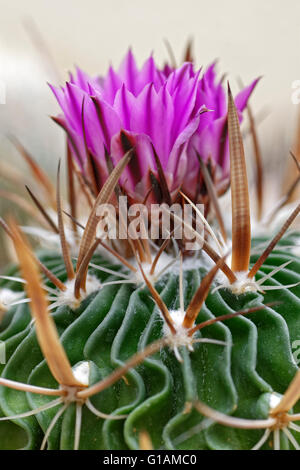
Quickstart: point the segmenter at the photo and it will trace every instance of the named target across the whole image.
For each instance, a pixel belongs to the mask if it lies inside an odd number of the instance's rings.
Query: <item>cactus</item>
[[[263,235],[256,236],[251,233],[248,182],[240,123],[241,113],[254,86],[246,92],[248,98],[234,100],[228,85],[228,113],[219,118],[228,128],[230,186],[232,209],[232,230],[222,215],[219,197],[228,187],[228,172],[224,162],[221,180],[216,179],[218,164],[214,153],[208,161],[201,152],[205,128],[193,142],[203,110],[202,103],[187,125],[192,132],[183,145],[189,144],[190,157],[197,169],[197,181],[192,180],[190,166],[180,181],[170,180],[170,167],[164,164],[155,145],[128,129],[113,137],[115,155],[106,154],[107,168],[94,150],[90,106],[94,105],[93,118],[109,117],[99,96],[79,94],[74,78],[64,96],[55,91],[66,116],[55,119],[68,133],[67,169],[69,206],[65,213],[60,188],[60,163],[58,168],[56,188],[22,146],[18,145],[34,173],[37,185],[46,196],[47,206],[28,187],[36,217],[52,231],[30,227],[21,229],[12,218],[7,222],[1,219],[1,225],[16,251],[18,263],[8,267],[0,282],[0,340],[5,344],[6,364],[0,365],[0,448],[51,449],[279,449],[300,448],[300,375],[297,364],[300,324],[300,260],[298,255],[299,233],[287,231],[300,212],[300,204],[296,205],[277,232],[273,233],[264,225]],[[191,224],[164,207],[172,222],[168,238],[152,242],[146,237],[134,238],[128,229],[126,239],[105,237],[99,208],[110,202],[116,209],[117,225],[122,228],[128,218],[120,204],[119,195],[128,195],[129,207],[139,200],[147,210],[151,203],[187,203],[193,214]],[[82,124],[83,132],[71,130],[66,100],[71,98],[76,102],[76,117]],[[184,237],[176,243],[174,233],[178,225],[184,227],[201,248],[193,252]],[[149,174],[140,174],[141,159],[145,157],[145,148],[153,152]],[[42,248],[34,250],[23,233],[40,238]],[[213,120],[209,131],[226,156],[227,149],[218,138]],[[201,181],[202,190],[196,194],[186,182]],[[257,186],[259,218],[261,214],[261,174]],[[200,232],[194,223],[198,216],[204,228]],[[198,202],[206,204],[204,215],[199,213]],[[254,122],[252,117],[252,137],[256,139]],[[88,81],[81,71],[78,80]],[[169,161],[178,157],[171,150]],[[85,152],[85,161],[81,160],[80,152]],[[136,173],[141,179],[134,185]]]

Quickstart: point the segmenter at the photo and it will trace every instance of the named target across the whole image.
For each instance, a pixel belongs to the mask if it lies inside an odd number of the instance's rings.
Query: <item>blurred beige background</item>
[[[152,50],[160,63],[167,55],[163,39],[168,38],[180,60],[185,41],[193,35],[198,65],[205,65],[216,58],[220,59],[220,73],[227,72],[237,91],[235,79],[239,74],[246,83],[258,75],[264,75],[252,101],[256,112],[267,109],[271,112],[259,129],[264,151],[272,154],[275,161],[279,149],[285,151],[291,145],[297,107],[291,103],[292,82],[300,78],[300,0],[226,0],[184,0],[125,0],[51,0],[0,0],[0,79],[6,86],[6,105],[0,105],[0,159],[16,154],[6,142],[5,133],[10,132],[15,133],[33,153],[51,171],[53,160],[61,156],[63,149],[62,133],[47,117],[59,109],[45,81],[57,82],[55,74],[43,60],[28,33],[28,19],[34,21],[49,49],[63,79],[67,78],[67,72],[76,63],[93,75],[105,72],[110,61],[117,67],[129,45],[133,46],[140,65]]]

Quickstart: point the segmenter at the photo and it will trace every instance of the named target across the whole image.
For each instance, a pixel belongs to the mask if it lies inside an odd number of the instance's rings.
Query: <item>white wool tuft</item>
[[[225,276],[223,272],[219,272],[215,280],[219,283],[219,286],[212,291],[214,292],[222,288],[226,288],[230,290],[234,294],[238,295],[249,292],[263,292],[262,287],[252,278],[248,278],[248,271],[242,271],[238,272],[234,272],[237,279],[234,283],[230,283],[226,276]]]
[[[24,296],[24,292],[15,292],[7,288],[1,288],[0,291],[0,311],[5,311],[9,309],[10,305],[19,300]]]
[[[101,289],[101,283],[97,277],[89,274],[88,273],[86,281],[86,291],[80,290],[80,297],[78,300],[74,295],[75,279],[69,280],[65,283],[66,289],[65,291],[59,291],[55,300],[54,304],[51,305],[52,308],[61,306],[66,305],[74,309],[78,308],[81,302],[92,293],[100,289]]]
[[[82,361],[77,364],[72,368],[73,374],[76,380],[84,385],[88,386],[89,384],[90,365],[89,361]]]

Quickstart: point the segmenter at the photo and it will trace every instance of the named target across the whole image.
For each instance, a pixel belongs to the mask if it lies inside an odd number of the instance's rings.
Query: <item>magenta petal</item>
[[[151,55],[144,64],[143,67],[137,77],[137,83],[136,88],[137,96],[148,84],[153,84],[156,91],[160,89],[164,82],[164,78],[162,73],[158,70],[155,64],[154,60]]]
[[[143,133],[148,135],[152,138],[154,121],[157,117],[154,110],[155,102],[157,95],[155,91],[152,82],[144,87],[143,91],[140,93],[138,97],[133,100],[134,102],[131,111],[130,124],[130,128],[134,129],[138,133]]]
[[[77,86],[67,82],[65,89],[61,90],[52,86],[51,88],[55,95],[61,108],[64,113],[66,119],[67,125],[74,129],[79,135],[82,135],[81,116],[82,105],[83,99],[86,94],[79,88]]]
[[[214,121],[206,128],[205,128],[201,134],[196,134],[193,138],[191,145],[196,149],[199,154],[205,161],[210,158],[218,165],[222,168],[223,171],[227,171],[229,159],[228,139],[227,132],[227,116],[224,116]]]
[[[76,76],[73,80],[73,84],[76,85],[84,91],[88,93],[89,91],[89,83],[90,83],[94,80],[90,77],[78,67],[76,67]]]
[[[69,106],[68,113],[67,117],[72,126],[76,129],[78,133],[82,132],[81,116],[82,114],[82,104],[85,96],[87,96],[86,93],[76,86],[69,83],[66,83],[65,96]]]
[[[72,127],[69,126],[64,116],[56,116],[55,120],[65,131],[68,137],[68,142],[72,151],[74,157],[79,167],[82,171],[84,170],[85,150],[84,143],[80,135],[77,134]]]
[[[201,131],[205,128],[212,122],[219,117],[218,110],[217,112],[216,105],[216,101],[215,97],[209,96],[202,90],[198,89],[197,93],[196,104],[196,109],[199,110],[202,106],[206,106],[206,107],[209,111],[203,114],[200,119],[199,123],[198,132],[201,133]]]
[[[216,66],[218,61],[216,59],[206,70],[204,74],[204,75],[206,78],[210,87],[213,87],[215,83],[216,75]]]
[[[193,78],[188,80],[185,86],[177,89],[174,98],[174,123],[172,133],[173,131],[173,139],[181,133],[191,120],[192,114],[194,109],[197,91],[198,79],[198,75]]]
[[[124,59],[119,69],[118,74],[121,80],[125,85],[128,90],[135,95],[136,95],[136,79],[139,73],[139,72],[132,52],[130,48]]]
[[[121,127],[122,127],[120,118],[114,109],[97,95],[86,100],[84,106],[84,121],[87,140],[93,154],[99,156],[104,156],[102,149],[104,144],[104,146],[109,153],[111,139],[113,135],[120,131]]]
[[[122,85],[122,80],[114,70],[112,67],[109,67],[108,73],[106,77],[102,80],[101,89],[102,87],[102,93],[103,99],[109,103],[111,105],[113,105],[117,91],[119,90]]]
[[[122,84],[121,88],[118,90],[115,98],[113,107],[118,114],[122,122],[125,129],[130,130],[131,113],[133,108],[135,104],[135,98],[133,94],[128,90],[124,84]]]
[[[66,102],[65,93],[64,89],[59,87],[54,86],[50,84],[48,84],[50,88],[55,96],[58,103],[65,115],[66,114],[68,113],[68,103]]]
[[[165,169],[167,165],[171,150],[174,144],[174,139],[172,135],[172,130],[174,119],[174,104],[166,86],[163,86],[158,93],[155,105],[155,113],[153,129],[153,134],[151,137],[160,160],[163,167]]]
[[[187,145],[191,137],[195,132],[198,126],[199,122],[199,116],[197,116],[184,130],[178,137],[172,149],[168,162],[166,169],[168,173],[174,174],[174,182],[178,185],[178,181],[181,181],[184,177],[184,171],[187,165],[187,157],[186,153],[187,149]]]
[[[135,99],[135,103],[131,111],[131,115],[130,128],[139,133],[145,134],[149,136],[154,146],[163,166],[167,163],[170,152],[173,145],[171,133],[174,117],[174,108],[172,100],[165,86],[157,94],[152,83],[146,86],[139,96]]]
[[[169,64],[165,64],[162,71],[165,77],[168,77],[173,71],[173,69]]]

